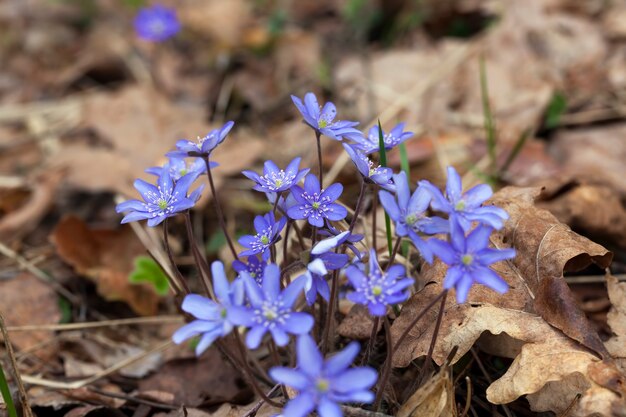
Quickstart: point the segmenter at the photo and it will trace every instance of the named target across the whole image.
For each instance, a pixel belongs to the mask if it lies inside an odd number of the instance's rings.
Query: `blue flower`
[[[309,168],[300,170],[299,169],[301,158],[298,157],[291,161],[285,170],[281,170],[273,161],[265,161],[262,177],[255,172],[247,170],[242,173],[257,184],[252,188],[257,191],[269,193],[279,193],[288,190],[294,185],[298,183],[309,172]]]
[[[345,136],[351,138],[354,136],[361,136],[361,132],[353,127],[358,126],[358,122],[346,121],[334,121],[336,114],[336,106],[331,102],[327,102],[322,108],[318,103],[315,93],[309,92],[304,95],[304,102],[299,98],[295,96],[291,96],[292,100],[303,117],[305,122],[310,126],[318,133],[335,140],[340,140]]]
[[[427,181],[420,181],[420,185],[429,191],[433,198],[432,203],[432,208],[439,211],[447,213],[458,221],[465,232],[470,231],[472,221],[479,222],[498,230],[503,227],[503,222],[509,218],[508,213],[501,208],[494,206],[482,206],[483,203],[491,197],[493,193],[490,187],[485,184],[480,184],[475,186],[462,194],[462,182],[460,177],[454,167],[450,166],[447,169],[448,177],[446,187],[446,193],[445,197],[437,187]]]
[[[152,167],[145,170],[145,172],[153,175],[160,176],[164,170],[169,171],[170,176],[174,181],[178,181],[181,177],[189,174],[196,178],[205,173],[207,168],[205,163],[203,160],[195,158],[191,163],[186,162],[185,158],[179,157],[170,157],[166,163],[161,167]],[[210,168],[218,167],[218,163],[214,162],[210,162]]]
[[[379,191],[379,198],[386,212],[395,223],[395,231],[396,235],[401,237],[408,236],[427,262],[431,263],[433,258],[432,252],[426,241],[421,238],[418,233],[432,234],[443,233],[447,233],[449,229],[447,220],[437,217],[427,217],[426,213],[431,201],[431,195],[423,186],[419,186],[411,195],[405,172],[393,176],[396,189],[396,197],[386,191]]]
[[[230,121],[221,126],[221,128],[210,131],[206,136],[197,139],[197,142],[186,140],[179,140],[176,144],[177,150],[167,153],[167,156],[174,157],[201,156],[208,157],[215,148],[224,141],[227,135],[234,125],[234,122]]]
[[[250,349],[256,349],[260,344],[264,335],[269,331],[278,346],[285,346],[289,341],[289,334],[304,334],[310,331],[314,323],[313,317],[306,313],[293,311],[293,306],[304,288],[305,281],[301,279],[296,279],[284,290],[280,291],[280,268],[274,264],[268,264],[265,269],[261,287],[245,272],[241,273],[250,307],[234,307],[229,310],[229,317],[236,324],[250,328],[247,334],[246,343]]]
[[[358,147],[367,154],[370,154],[379,151],[379,142],[380,130],[378,126],[374,126],[370,128],[367,137],[361,136],[349,137],[356,142]],[[415,134],[411,132],[402,132],[406,123],[398,123],[387,135],[383,130],[383,139],[386,150],[390,150],[394,147],[412,137]]]
[[[243,246],[250,249],[240,252],[240,256],[248,256],[261,253],[264,261],[269,259],[271,246],[276,243],[282,230],[286,223],[286,218],[282,218],[277,222],[273,212],[269,212],[263,216],[256,216],[254,220],[254,226],[256,231],[256,235],[246,235],[239,238],[238,242]]]
[[[202,335],[196,347],[196,354],[200,355],[218,338],[229,334],[233,329],[234,325],[229,316],[228,310],[233,306],[241,306],[244,300],[244,293],[243,282],[239,280],[229,284],[224,271],[224,267],[221,262],[217,261],[211,265],[214,289],[217,302],[196,294],[190,294],[186,296],[182,304],[182,310],[194,316],[196,319],[177,330],[172,337],[174,342],[178,344],[196,335]]]
[[[344,144],[344,148],[361,175],[366,182],[376,184],[389,191],[395,191],[395,187],[392,180],[393,170],[387,167],[376,166],[366,155],[352,145]]]
[[[329,271],[340,269],[348,263],[349,258],[346,254],[336,253],[331,251],[346,241],[350,236],[350,232],[346,231],[338,235],[321,241],[316,244],[310,252],[311,258],[307,266],[307,270],[303,276],[306,281],[305,289],[305,297],[309,306],[314,303],[318,294],[328,302],[330,298],[330,290],[327,282],[325,278]]]
[[[175,10],[160,5],[156,5],[151,7],[147,7],[140,9],[134,21],[135,30],[138,36],[144,40],[156,42],[161,42],[173,36],[180,31],[181,26],[177,18]]]
[[[376,316],[385,316],[387,307],[407,300],[409,296],[409,287],[414,284],[414,280],[406,277],[405,269],[402,265],[394,264],[385,271],[381,269],[376,258],[376,253],[373,249],[370,251],[369,270],[367,276],[362,270],[356,266],[352,265],[346,269],[346,276],[354,288],[355,291],[347,295],[348,300],[367,306],[371,315]]]
[[[307,219],[312,226],[321,227],[324,225],[324,219],[335,221],[342,220],[347,216],[347,212],[346,208],[334,202],[341,194],[343,190],[343,186],[337,182],[324,189],[320,189],[320,185],[316,176],[312,175],[307,175],[304,184],[304,189],[297,185],[293,186],[291,192],[297,204],[289,208],[287,212],[288,216],[294,220]]]
[[[191,175],[185,175],[175,182],[172,179],[168,170],[164,170],[158,178],[156,186],[140,179],[135,180],[134,187],[138,190],[144,201],[134,199],[126,201],[116,206],[116,212],[131,211],[122,219],[122,223],[148,219],[147,225],[151,227],[158,225],[167,218],[189,209],[193,206],[199,197],[199,192],[195,191],[188,196],[188,189],[196,178]]]
[[[483,225],[478,226],[466,236],[464,231],[458,222],[452,220],[450,224],[451,230],[450,237],[451,242],[445,242],[438,239],[433,239],[429,242],[437,255],[443,262],[449,266],[443,284],[444,289],[456,288],[457,303],[465,303],[470,289],[474,283],[484,285],[500,293],[506,293],[509,285],[489,267],[493,263],[515,257],[515,249],[497,249],[489,248],[489,238],[493,230],[491,227]]]
[[[232,265],[233,269],[239,273],[245,272],[249,274],[260,285],[262,282],[264,272],[267,262],[261,260],[256,256],[249,256],[246,263],[241,262],[243,261],[237,260],[233,261]]]
[[[291,387],[299,393],[287,403],[283,411],[283,417],[305,417],[315,410],[322,417],[341,417],[343,414],[339,404],[344,403],[373,403],[374,395],[370,390],[376,383],[378,376],[377,372],[371,367],[361,367],[349,368],[356,358],[360,350],[358,342],[352,342],[343,349],[331,357],[325,360],[310,335],[299,336],[297,343],[297,368],[275,367],[269,370],[270,375],[274,381]]]

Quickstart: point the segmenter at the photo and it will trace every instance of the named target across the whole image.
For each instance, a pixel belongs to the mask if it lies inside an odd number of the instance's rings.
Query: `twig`
[[[81,380],[70,382],[61,382],[53,380],[49,380],[33,376],[23,376],[22,379],[26,383],[50,388],[65,389],[77,389],[90,384],[102,378],[145,358],[150,355],[164,350],[173,344],[172,340],[168,340],[147,351],[132,356],[122,361],[117,364],[105,369],[90,377]]]
[[[17,365],[13,349],[10,340],[3,315],[0,312],[0,329],[2,333],[7,353],[18,389],[21,405],[22,403],[23,411],[25,417],[33,417],[32,411],[28,399]]]
[[[8,326],[7,329],[10,332],[35,331],[41,330],[58,331],[63,331],[78,330],[90,328],[111,327],[126,325],[145,325],[154,324],[177,323],[183,322],[183,318],[180,316],[169,315],[165,316],[141,317],[124,319],[106,320],[100,321],[79,323],[57,324],[26,325],[20,326]]]
[[[91,387],[86,389],[92,392],[96,393],[100,395],[118,399],[122,399],[140,404],[144,404],[153,407],[162,409],[173,410],[177,410],[183,405],[173,405],[165,404],[154,401],[144,399],[125,394],[106,391]]]

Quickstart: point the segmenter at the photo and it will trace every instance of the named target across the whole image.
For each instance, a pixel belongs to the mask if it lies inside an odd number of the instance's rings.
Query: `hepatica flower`
[[[201,138],[199,137],[196,142],[187,140],[179,140],[176,144],[177,150],[168,153],[167,156],[174,157],[199,156],[208,157],[215,148],[224,141],[227,135],[234,125],[234,122],[230,121],[221,126],[221,128],[212,130],[205,136]]]
[[[267,263],[261,260],[256,256],[249,256],[246,263],[239,260],[236,260],[232,262],[233,269],[239,273],[245,272],[249,274],[259,285],[261,285],[264,272]]]
[[[352,342],[333,356],[325,360],[311,336],[303,335],[297,339],[297,368],[273,367],[269,372],[272,379],[277,382],[291,387],[299,393],[287,403],[283,411],[284,417],[305,417],[315,410],[322,417],[339,417],[343,415],[339,404],[353,402],[371,404],[374,400],[374,395],[370,390],[376,382],[378,377],[377,372],[371,367],[361,367],[349,368],[360,351],[359,342]]]
[[[506,293],[509,285],[489,267],[493,263],[515,257],[515,249],[497,249],[489,248],[489,238],[493,230],[490,226],[480,225],[466,236],[462,228],[458,222],[451,220],[450,225],[451,229],[450,238],[451,242],[445,242],[438,239],[432,239],[430,243],[438,257],[449,266],[443,284],[444,289],[456,288],[457,303],[464,303],[467,299],[469,291],[474,283],[484,285],[500,293]]]
[[[298,157],[291,161],[285,170],[280,169],[273,161],[265,161],[264,166],[263,175],[259,175],[255,172],[248,170],[241,172],[247,177],[256,183],[253,189],[257,191],[269,193],[279,193],[288,190],[294,185],[298,183],[310,170],[306,169],[299,170],[299,166],[301,159]]]
[[[262,254],[263,260],[267,261],[270,255],[270,248],[278,239],[281,231],[286,223],[286,219],[282,218],[277,222],[272,211],[262,216],[256,216],[254,220],[254,226],[257,233],[254,235],[246,235],[241,237],[238,241],[240,244],[249,249],[240,253],[241,256],[248,256],[258,254]]]
[[[191,175],[186,175],[182,177],[176,182],[172,180],[168,170],[164,170],[158,178],[156,186],[140,179],[135,180],[134,186],[139,192],[144,201],[133,199],[122,203],[116,206],[116,212],[121,212],[130,211],[122,220],[122,223],[148,219],[147,225],[151,227],[158,225],[167,218],[189,209],[193,206],[199,197],[199,192],[195,191],[188,196],[188,189],[196,178]]]
[[[196,294],[190,294],[186,296],[182,304],[182,310],[194,316],[195,320],[177,330],[172,337],[174,342],[178,344],[196,335],[202,335],[196,347],[196,354],[200,356],[217,338],[222,337],[230,333],[234,326],[229,317],[228,309],[234,306],[241,306],[244,300],[244,293],[243,282],[239,280],[229,284],[224,271],[224,267],[221,262],[217,261],[210,265],[213,277],[213,284],[217,302]]]
[[[135,31],[140,38],[148,41],[157,42],[161,42],[173,36],[180,31],[181,26],[177,18],[175,10],[160,5],[156,5],[151,7],[147,7],[140,9],[134,20]]]
[[[393,169],[374,164],[367,156],[353,146],[352,145],[344,144],[344,148],[348,154],[365,181],[369,183],[378,185],[389,191],[394,191],[395,187],[392,180]]]
[[[465,232],[469,231],[472,222],[475,221],[499,230],[503,227],[503,222],[509,218],[508,213],[501,208],[494,206],[482,206],[483,203],[491,197],[493,193],[490,186],[484,184],[480,184],[475,186],[462,194],[462,182],[460,177],[455,168],[451,166],[447,168],[448,177],[446,187],[445,197],[440,190],[428,181],[420,181],[420,185],[427,189],[433,197],[432,204],[433,209],[447,213],[452,217],[455,217]]]
[[[260,344],[264,335],[269,331],[278,346],[285,346],[289,341],[289,334],[304,334],[310,332],[314,322],[313,317],[306,313],[293,311],[293,306],[305,286],[305,281],[301,279],[296,279],[284,290],[280,291],[280,268],[274,264],[268,264],[265,269],[261,287],[245,272],[241,274],[250,306],[246,307],[234,307],[229,310],[229,316],[235,324],[249,328],[246,339],[247,346],[251,349],[256,349]]]
[[[401,237],[408,236],[427,262],[431,263],[433,258],[432,252],[425,240],[418,235],[419,232],[427,234],[447,233],[449,229],[448,221],[438,217],[427,217],[426,213],[431,201],[431,194],[423,186],[419,186],[411,195],[405,172],[393,176],[396,189],[396,193],[395,197],[390,193],[386,191],[379,191],[379,198],[385,210],[395,224],[395,234]]]
[[[354,136],[361,136],[361,132],[353,127],[358,126],[358,122],[346,121],[335,121],[336,113],[336,107],[332,102],[328,102],[321,108],[314,93],[309,92],[304,95],[304,101],[297,97],[292,95],[292,100],[303,117],[305,122],[314,129],[317,133],[328,137],[335,140],[341,140],[345,136],[352,138]]]
[[[389,267],[387,271],[382,271],[376,257],[376,252],[372,249],[370,252],[369,267],[369,271],[366,275],[361,269],[356,266],[352,265],[346,269],[346,276],[354,288],[354,292],[348,294],[347,298],[355,303],[367,306],[371,315],[376,316],[385,316],[387,307],[407,300],[409,296],[409,287],[414,284],[414,280],[406,277],[405,269],[402,265],[396,264]]]
[[[153,175],[160,176],[164,170],[169,171],[170,176],[174,181],[178,181],[182,177],[189,174],[196,178],[205,173],[207,168],[203,160],[194,158],[192,162],[187,162],[185,158],[177,157],[170,157],[166,163],[161,167],[152,167],[145,170],[145,172]],[[218,163],[214,162],[210,162],[210,168],[218,167]]]
[[[337,182],[325,189],[321,189],[317,177],[313,175],[307,175],[304,184],[304,189],[297,185],[293,186],[292,190],[292,194],[297,203],[288,209],[287,213],[289,217],[295,220],[303,219],[307,219],[312,226],[321,227],[324,225],[324,219],[335,221],[342,220],[347,216],[347,212],[346,208],[334,202],[338,199],[343,190],[343,186]]]
[[[370,154],[379,151],[380,137],[380,130],[378,126],[372,126],[369,131],[367,137],[361,136],[349,137],[356,142],[358,147],[367,154]],[[412,137],[415,133],[411,132],[403,132],[405,123],[398,123],[389,133],[382,132],[386,151],[390,150],[401,143]]]

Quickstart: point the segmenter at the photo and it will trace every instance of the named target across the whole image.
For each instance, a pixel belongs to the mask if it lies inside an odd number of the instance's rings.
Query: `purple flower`
[[[426,211],[430,204],[432,196],[423,186],[419,186],[411,195],[405,172],[393,176],[396,189],[396,197],[386,191],[379,191],[379,198],[385,210],[395,224],[395,231],[396,235],[401,237],[408,236],[427,262],[431,263],[433,258],[432,252],[426,241],[421,238],[418,233],[432,234],[443,233],[447,233],[449,229],[447,220],[437,217],[426,217]]]
[[[194,316],[196,319],[177,330],[172,337],[174,342],[178,344],[196,335],[202,335],[196,349],[196,354],[200,355],[218,338],[229,334],[232,330],[234,325],[230,318],[228,311],[232,306],[241,306],[244,300],[244,293],[243,282],[239,280],[229,284],[224,271],[224,267],[221,262],[217,261],[210,265],[213,277],[213,285],[217,302],[196,294],[190,294],[186,296],[182,304],[182,310]]]
[[[378,185],[387,190],[392,192],[396,190],[392,180],[393,170],[390,168],[377,166],[363,153],[352,145],[344,144],[344,148],[348,154],[365,181],[371,183]]]
[[[148,219],[147,225],[151,227],[158,225],[167,218],[189,209],[193,206],[199,197],[199,192],[195,191],[188,196],[188,189],[196,178],[191,175],[186,175],[182,177],[176,182],[172,180],[168,170],[164,170],[158,178],[156,186],[140,179],[135,180],[134,187],[138,190],[144,201],[134,199],[126,201],[116,206],[116,212],[131,211],[122,219],[122,223]]]
[[[449,266],[443,284],[444,289],[456,288],[457,303],[465,303],[471,286],[475,283],[484,285],[502,294],[508,291],[508,284],[489,267],[493,263],[515,257],[515,249],[497,249],[489,248],[489,238],[493,230],[490,226],[480,225],[466,236],[464,231],[457,221],[452,220],[450,224],[451,230],[450,234],[451,242],[445,242],[438,239],[433,239],[429,242],[438,257]]]
[[[215,148],[224,141],[227,135],[234,125],[234,122],[230,121],[221,126],[221,128],[210,131],[206,136],[197,139],[197,142],[186,140],[179,140],[176,144],[177,150],[168,153],[167,156],[172,157],[176,157],[199,156],[208,157]]]
[[[275,220],[274,212],[270,212],[262,216],[256,216],[254,220],[254,226],[257,233],[256,235],[246,235],[239,238],[238,242],[243,246],[250,249],[240,252],[240,256],[248,256],[261,253],[264,261],[267,261],[270,255],[270,247],[275,243],[276,243],[283,228],[286,223],[286,218],[282,218],[278,221]]]
[[[324,225],[324,219],[335,221],[342,220],[347,216],[347,212],[346,208],[334,202],[341,194],[343,190],[343,186],[337,182],[324,189],[320,189],[320,185],[316,176],[312,175],[307,175],[304,184],[304,189],[297,185],[294,185],[291,191],[294,198],[297,204],[289,208],[287,212],[288,216],[294,220],[307,219],[312,226],[321,227]]]
[[[379,142],[380,130],[378,126],[374,126],[370,128],[367,137],[361,136],[349,137],[356,142],[358,147],[367,154],[370,154],[379,151]],[[390,150],[394,147],[412,137],[415,134],[411,132],[402,132],[406,123],[399,123],[388,133],[386,134],[382,131],[385,150]]]
[[[361,367],[349,368],[357,356],[360,350],[358,342],[352,342],[343,349],[325,361],[311,336],[303,335],[297,339],[297,368],[275,367],[269,370],[270,375],[274,381],[290,386],[298,392],[296,396],[287,403],[283,411],[283,415],[289,417],[305,417],[315,410],[322,417],[341,417],[343,414],[339,404],[352,402],[359,403],[373,403],[374,395],[370,390],[377,381],[378,375],[372,367]]]
[[[156,5],[151,7],[147,7],[140,9],[134,21],[135,31],[140,38],[148,41],[161,42],[173,36],[180,31],[181,26],[177,18],[175,10],[160,5]]]
[[[349,258],[346,254],[336,253],[331,251],[347,240],[351,234],[347,231],[338,235],[321,241],[316,244],[311,251],[311,260],[307,266],[307,270],[303,276],[306,281],[305,289],[305,297],[309,305],[314,304],[318,293],[324,300],[329,301],[330,297],[330,292],[328,283],[324,277],[327,275],[329,270],[336,270],[345,266],[348,262]]]
[[[439,211],[447,213],[458,221],[465,232],[470,231],[472,221],[479,222],[498,230],[503,227],[503,222],[509,218],[508,214],[504,209],[494,206],[480,206],[493,195],[492,190],[487,184],[480,184],[475,186],[462,194],[462,182],[460,177],[454,167],[450,166],[447,169],[448,177],[446,187],[446,193],[445,197],[437,187],[427,181],[420,181],[420,185],[430,192],[433,198],[432,203],[432,208]]]
[[[409,292],[408,287],[414,284],[414,280],[406,277],[405,269],[402,265],[394,264],[385,271],[381,269],[376,258],[376,253],[373,249],[370,251],[369,268],[369,272],[367,275],[359,268],[353,265],[346,269],[346,276],[354,288],[354,292],[348,294],[347,298],[355,303],[367,306],[371,315],[376,316],[385,316],[387,307],[407,300],[409,296]]]
[[[190,163],[186,162],[185,158],[179,157],[170,157],[166,163],[161,167],[152,167],[145,170],[145,172],[153,175],[160,176],[164,170],[169,171],[171,177],[174,181],[178,181],[183,176],[188,174],[193,176],[198,177],[206,172],[206,165],[204,161],[196,158]],[[218,163],[214,162],[210,162],[210,168],[218,167]]]
[[[336,114],[336,107],[332,102],[328,102],[321,108],[314,93],[309,92],[304,95],[304,102],[299,98],[295,96],[291,96],[292,100],[302,115],[306,123],[310,126],[318,133],[335,140],[340,140],[345,136],[351,138],[354,136],[361,136],[361,132],[353,127],[358,126],[358,122],[346,121],[334,121]]]
[[[254,190],[269,193],[279,193],[288,190],[294,185],[298,183],[309,172],[309,168],[300,170],[299,169],[301,158],[298,157],[291,161],[285,170],[281,170],[273,161],[265,161],[262,177],[255,172],[247,170],[242,172],[246,177],[254,181],[256,184],[253,188]]]
[[[293,311],[293,306],[305,286],[305,281],[301,279],[296,279],[284,290],[280,291],[280,268],[274,264],[268,264],[265,269],[261,287],[245,272],[241,273],[250,307],[234,307],[229,310],[229,316],[235,324],[250,328],[246,338],[246,344],[251,349],[256,349],[260,344],[264,335],[269,331],[278,346],[285,346],[289,341],[289,334],[304,334],[310,331],[314,323],[313,317],[306,313]]]
[[[232,265],[233,269],[239,273],[245,272],[249,274],[259,285],[261,284],[265,268],[267,264],[266,262],[261,260],[256,256],[249,256],[246,263],[241,262],[243,261],[237,260],[233,261]]]

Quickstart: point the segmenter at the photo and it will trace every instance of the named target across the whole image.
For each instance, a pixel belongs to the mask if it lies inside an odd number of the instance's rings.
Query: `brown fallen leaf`
[[[598,403],[597,398],[609,398],[609,407],[620,403],[624,379],[599,337],[577,305],[563,277],[564,272],[575,271],[594,263],[604,268],[611,262],[611,252],[573,232],[547,211],[536,208],[533,202],[539,193],[538,189],[508,187],[495,194],[491,201],[507,210],[510,216],[503,230],[493,235],[490,243],[497,248],[514,247],[518,253],[515,259],[495,264],[494,268],[510,285],[509,293],[501,296],[482,286],[475,286],[470,292],[467,303],[458,305],[452,296],[448,298],[433,359],[441,364],[452,349],[458,346],[457,360],[468,351],[482,333],[486,331],[498,335],[505,333],[511,338],[524,342],[518,345],[508,344],[508,354],[516,359],[505,375],[488,389],[488,399],[495,403],[507,403],[521,396],[540,391],[549,381],[560,390],[559,382],[574,373],[580,373],[586,380],[588,390],[568,391],[572,400],[577,393],[582,395],[581,404],[588,404],[582,410],[593,410]],[[447,268],[439,261],[423,269],[424,283],[431,283],[407,302],[392,327],[392,336],[396,341],[413,317],[441,291],[440,284]],[[411,332],[394,357],[394,366],[406,366],[410,361],[427,353],[437,315],[437,308],[433,308]],[[563,401],[552,406],[551,411],[562,410]],[[582,411],[576,411],[575,415],[587,415]]]
[[[371,337],[374,321],[367,308],[364,305],[354,304],[347,315],[343,319],[337,329],[337,332],[344,337],[355,340],[366,340]],[[382,324],[382,320],[380,320],[378,324],[378,331],[380,331]]]
[[[40,221],[54,203],[56,192],[65,174],[59,170],[54,170],[36,176],[28,185],[28,190],[24,190],[29,194],[29,198],[24,201],[21,207],[17,208],[0,218],[0,240],[5,241],[18,239],[33,230],[38,226]]]
[[[622,204],[620,197],[610,186],[599,184],[581,184],[577,182],[568,181],[553,191],[551,195],[542,194],[542,198],[538,203],[538,207],[547,209],[562,222],[567,224],[574,229],[596,240],[611,243],[621,248],[626,248],[626,209]]]
[[[397,413],[397,417],[453,417],[457,416],[457,410],[455,402],[455,394],[449,366],[444,366],[414,393],[409,398],[401,407]]]
[[[6,326],[13,326],[47,324],[57,324],[61,318],[61,313],[57,302],[58,298],[55,292],[52,288],[30,274],[23,273],[10,280],[0,280],[0,308],[5,318]],[[46,330],[23,332],[12,332],[9,336],[14,346],[19,350],[27,350],[53,338],[54,332]],[[46,349],[37,350],[36,355],[43,359],[52,357],[56,352],[55,343],[47,345]]]
[[[251,399],[252,393],[237,370],[224,361],[218,350],[212,348],[200,358],[178,359],[170,361],[160,368],[158,372],[151,376],[139,382],[139,392],[150,391],[160,391],[174,393],[173,404],[184,404],[189,407],[197,407],[203,405],[213,405],[225,402],[236,403],[245,403]]]
[[[144,255],[146,251],[143,245],[129,227],[122,227],[116,230],[91,229],[80,218],[69,216],[61,220],[52,232],[50,238],[56,246],[59,256],[65,261],[74,267],[78,273],[94,281],[99,294],[109,301],[124,301],[137,313],[143,315],[154,315],[157,310],[159,298],[153,288],[147,284],[131,284],[127,278],[134,268],[133,261],[137,256]]]

